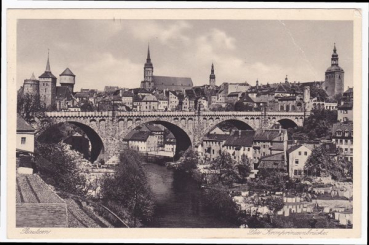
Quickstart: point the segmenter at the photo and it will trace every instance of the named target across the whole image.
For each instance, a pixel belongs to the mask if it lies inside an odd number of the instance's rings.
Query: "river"
[[[237,226],[218,217],[218,215],[207,210],[203,205],[202,197],[201,193],[202,191],[198,184],[189,176],[168,169],[164,166],[151,163],[145,164],[145,169],[148,179],[148,181],[154,195],[155,201],[155,212],[153,222],[147,226],[152,227],[175,228],[226,228],[237,227]]]

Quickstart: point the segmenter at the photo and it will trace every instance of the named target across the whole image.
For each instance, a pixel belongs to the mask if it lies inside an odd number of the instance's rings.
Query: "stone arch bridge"
[[[152,122],[160,124],[164,126],[173,133],[177,140],[177,153],[188,148],[190,146],[197,146],[208,132],[218,124],[225,121],[233,122],[239,129],[248,129],[269,128],[276,123],[297,126],[302,126],[305,116],[304,112],[267,112],[264,114],[260,112],[199,112],[127,112],[105,111],[103,112],[47,112],[40,116],[36,117],[32,124],[40,132],[44,130],[49,125],[61,123],[71,123],[81,128],[86,134],[90,140],[92,145],[91,154],[91,160],[96,160],[99,156],[108,159],[119,152],[123,147],[123,139],[129,132],[138,126],[148,122]]]

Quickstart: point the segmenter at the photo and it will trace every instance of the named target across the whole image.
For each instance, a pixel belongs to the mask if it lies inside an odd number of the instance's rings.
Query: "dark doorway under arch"
[[[289,119],[282,119],[278,121],[281,126],[283,129],[294,128],[298,126],[293,120]]]
[[[65,140],[66,136],[70,136],[67,134],[63,134],[66,133],[59,130],[56,130],[64,124],[70,124],[75,126],[82,130],[85,134],[90,142],[91,146],[91,150],[89,160],[92,162],[96,161],[100,155],[104,153],[104,145],[99,135],[90,127],[82,123],[71,121],[67,121],[61,123],[55,124],[46,129],[39,135],[37,139],[42,143],[57,143]]]

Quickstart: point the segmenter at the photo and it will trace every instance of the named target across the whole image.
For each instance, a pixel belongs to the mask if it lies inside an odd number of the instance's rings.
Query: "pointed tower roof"
[[[75,77],[75,76],[72,71],[68,68],[67,68],[59,75],[62,76],[71,76]]]
[[[151,61],[150,54],[149,44],[148,43],[148,48],[147,57],[147,61]]]
[[[148,46],[147,57],[146,62],[144,67],[147,68],[153,68],[153,65],[151,61],[150,53],[149,44]]]
[[[49,49],[48,52],[48,56],[47,60],[46,69],[45,71],[51,72],[50,68],[49,55]]]
[[[332,53],[332,58],[336,58],[334,57],[338,58],[337,49],[336,50],[336,45],[334,42],[333,55]]]
[[[30,80],[37,80],[34,74],[34,71],[31,76]]]
[[[48,50],[48,55],[46,67],[45,72],[40,76],[38,77],[41,78],[56,78],[51,72],[50,67],[49,56],[49,52]]]

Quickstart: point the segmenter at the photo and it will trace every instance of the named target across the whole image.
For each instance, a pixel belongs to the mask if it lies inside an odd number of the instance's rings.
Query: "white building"
[[[303,145],[295,145],[297,146],[293,146],[287,150],[288,165],[288,169],[289,177],[292,178],[302,178],[304,175],[304,169],[306,162],[312,151],[307,146]]]
[[[34,153],[34,139],[35,129],[28,124],[18,113],[17,115],[17,128],[16,143],[16,147],[17,151],[23,151],[31,153]]]

